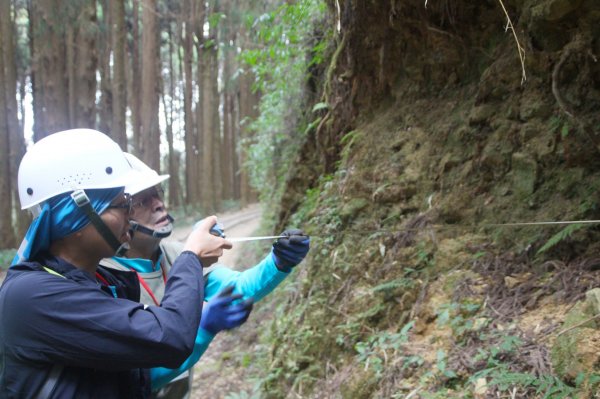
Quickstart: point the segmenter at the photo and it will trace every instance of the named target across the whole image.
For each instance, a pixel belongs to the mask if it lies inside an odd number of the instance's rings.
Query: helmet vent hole
[[[108,175],[112,174],[113,171],[112,166],[111,168],[110,166],[106,168],[106,172]]]
[[[27,190],[26,190],[28,195],[31,195],[29,196],[33,195],[33,191],[32,188],[27,188]]]

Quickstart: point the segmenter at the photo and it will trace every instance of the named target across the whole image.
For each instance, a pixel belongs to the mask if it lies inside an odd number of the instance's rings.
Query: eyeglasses
[[[106,209],[125,209],[129,215],[130,212],[131,214],[132,204],[132,199],[130,195],[124,192],[123,197],[123,201],[116,204],[112,204],[107,207]]]
[[[135,195],[137,201],[133,202],[132,207],[135,208],[150,208],[152,205],[154,199],[162,201],[164,197],[164,190],[160,187],[155,187],[146,190],[141,193]]]

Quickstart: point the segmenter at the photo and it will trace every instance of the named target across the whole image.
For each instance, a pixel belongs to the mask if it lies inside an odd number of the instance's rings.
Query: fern
[[[579,230],[584,227],[584,224],[578,223],[573,224],[569,225],[559,232],[553,236],[537,251],[537,255],[538,255],[546,251],[565,239],[571,236],[575,231]]]
[[[563,399],[572,398],[576,390],[572,387],[566,384],[557,377],[549,375],[545,375],[538,377],[534,375],[530,374],[514,372],[509,372],[504,369],[500,369],[499,372],[492,373],[493,376],[490,385],[495,386],[501,391],[509,391],[512,387],[531,388],[535,389],[536,394],[541,394],[541,399]]]
[[[372,288],[372,292],[391,291],[397,288],[401,288],[408,289],[413,288],[414,284],[413,280],[405,278],[398,278],[378,285]]]

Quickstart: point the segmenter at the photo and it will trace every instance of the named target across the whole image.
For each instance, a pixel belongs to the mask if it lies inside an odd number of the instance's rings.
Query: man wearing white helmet
[[[139,284],[134,273],[100,270],[97,266],[101,259],[119,251],[129,239],[129,216],[132,202],[122,189],[136,177],[129,163],[116,143],[102,133],[87,129],[76,129],[53,134],[37,142],[24,156],[19,167],[18,187],[22,208],[31,210],[35,217],[0,289],[0,398],[142,398],[150,396],[149,367],[176,367],[190,355],[201,314],[204,286],[201,268],[212,264],[232,243],[208,233],[216,217],[205,218],[199,229],[192,232],[170,272],[170,277],[161,306],[146,306],[139,303]]]
[[[288,230],[281,234],[288,237],[276,241],[271,252],[257,265],[243,272],[236,271],[218,264],[205,270],[205,298],[210,301],[205,305],[193,352],[185,362],[175,369],[157,368],[151,371],[153,391],[158,398],[183,398],[188,396],[191,386],[191,374],[186,373],[199,359],[219,331],[235,327],[245,322],[246,318],[238,317],[228,303],[212,310],[211,300],[223,290],[233,288],[233,292],[246,300],[258,301],[268,294],[289,275],[293,267],[300,263],[309,251],[309,237],[299,230]],[[124,189],[132,195],[133,205],[130,221],[134,234],[126,257],[115,257],[103,260],[102,265],[119,270],[136,270],[140,277],[142,302],[158,302],[163,295],[167,274],[171,267],[175,258],[182,250],[181,244],[174,241],[162,240],[171,234],[173,220],[168,214],[159,185],[170,176],[160,175],[130,153],[125,155],[138,174],[138,178]]]

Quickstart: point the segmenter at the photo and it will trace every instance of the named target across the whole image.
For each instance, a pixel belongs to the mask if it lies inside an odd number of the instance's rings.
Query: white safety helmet
[[[160,175],[131,153],[125,153],[125,156],[135,172],[137,177],[125,186],[125,192],[133,196],[134,195],[147,189],[155,186],[161,183],[170,177],[170,175]]]
[[[111,188],[129,185],[138,177],[118,144],[106,135],[100,132],[89,129],[72,129],[51,134],[35,143],[27,152],[21,161],[18,173],[18,183],[19,195],[22,209],[29,209],[57,195],[80,189],[90,189]]]

